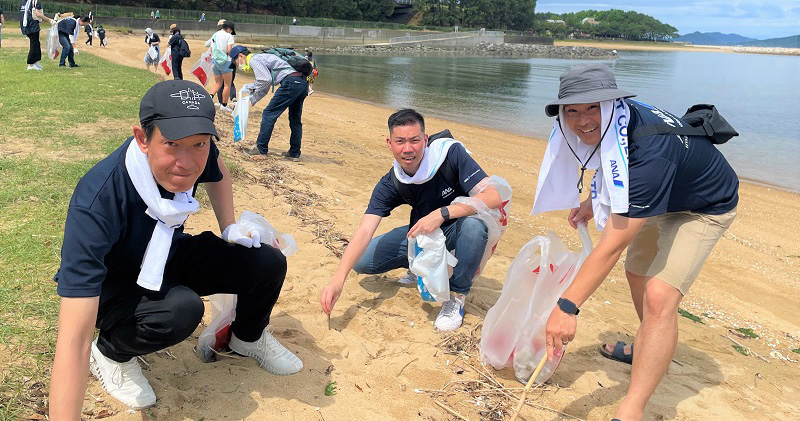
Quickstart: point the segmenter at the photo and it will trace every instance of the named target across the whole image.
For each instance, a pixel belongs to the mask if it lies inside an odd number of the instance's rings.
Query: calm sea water
[[[660,107],[680,115],[694,103],[713,103],[741,135],[720,147],[740,176],[797,190],[800,176],[800,56],[788,56],[695,52],[622,52],[619,58],[605,61],[614,71],[620,88],[638,94],[637,99]],[[583,60],[535,58],[520,59],[481,57],[414,56],[369,56],[321,55],[318,59],[320,74],[315,87],[324,92],[368,101],[395,108],[412,107],[425,114],[546,139],[554,121],[544,115],[543,107],[557,95],[559,75],[569,67]]]

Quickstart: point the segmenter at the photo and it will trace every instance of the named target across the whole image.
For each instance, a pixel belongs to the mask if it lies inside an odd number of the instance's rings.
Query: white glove
[[[246,236],[241,234],[238,224],[234,223],[227,226],[222,233],[222,239],[227,242],[241,245],[248,248],[254,247],[259,249],[261,246],[261,240],[259,232],[257,230],[251,229],[247,231]]]

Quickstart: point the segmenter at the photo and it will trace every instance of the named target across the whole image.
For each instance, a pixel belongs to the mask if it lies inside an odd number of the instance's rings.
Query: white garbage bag
[[[208,80],[212,79],[212,70],[213,66],[211,53],[208,51],[203,53],[200,58],[191,69],[191,73],[195,75],[199,80],[201,85],[205,86]]]
[[[165,52],[159,63],[162,68],[168,77],[172,72],[172,56],[171,47],[167,47]]]
[[[61,46],[59,41],[58,34],[57,23],[53,22],[47,34],[47,47],[48,57],[52,60],[56,60],[59,55],[61,50]]]
[[[158,59],[159,55],[159,51],[157,47],[153,45],[152,45],[148,48],[147,53],[148,55],[152,61],[156,61]]]
[[[249,94],[245,96],[249,91],[244,88],[239,90],[237,104],[233,113],[234,120],[233,139],[235,143],[245,139],[250,107],[250,103]]]
[[[458,262],[454,255],[446,249],[446,238],[442,229],[438,228],[432,232],[408,239],[408,255],[410,271],[417,275],[417,283],[422,299],[426,301],[446,302],[450,299],[449,280],[453,268]]]
[[[498,370],[513,365],[517,379],[525,384],[546,352],[545,337],[546,323],[559,298],[574,279],[580,267],[593,248],[586,224],[579,224],[579,232],[583,248],[580,252],[571,252],[554,233],[535,237],[522,248],[508,270],[502,292],[496,304],[488,311],[484,321],[480,346],[481,360]],[[537,384],[547,381],[552,375],[563,357],[563,349],[548,360],[536,380]]]

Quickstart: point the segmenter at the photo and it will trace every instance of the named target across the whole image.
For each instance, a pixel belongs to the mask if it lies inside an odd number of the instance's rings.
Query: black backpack
[[[449,163],[445,161],[438,170],[441,171],[447,185],[455,191],[460,190],[460,185],[458,181],[458,175]],[[394,170],[389,171],[394,187],[395,187],[405,202],[405,203],[413,206],[414,200],[414,196],[408,184],[401,183],[395,176]],[[452,133],[446,129],[445,130],[429,136],[429,145],[438,139],[445,138],[452,138]]]
[[[313,70],[312,64],[304,57],[298,54],[293,50],[286,48],[276,48],[261,50],[265,53],[276,55],[285,61],[295,70],[302,73],[305,76],[309,76]]]
[[[185,58],[191,57],[191,52],[189,47],[188,44],[182,36],[181,38],[180,45],[180,49],[181,55]]]
[[[674,127],[666,123],[654,124],[637,127],[630,136],[632,141],[648,136],[658,134],[669,134],[682,135],[705,136],[714,144],[724,144],[733,137],[740,135],[719,113],[715,106],[710,104],[697,104],[690,107],[681,119],[686,124],[681,127]]]

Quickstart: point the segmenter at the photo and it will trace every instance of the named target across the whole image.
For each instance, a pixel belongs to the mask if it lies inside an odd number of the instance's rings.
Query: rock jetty
[[[424,44],[395,44],[356,46],[342,46],[334,48],[315,48],[315,53],[342,54],[391,55],[437,54],[448,55],[472,55],[518,57],[540,57],[586,59],[606,59],[614,57],[611,51],[593,47],[520,44],[498,43],[481,43],[475,46],[462,48],[429,46]]]

